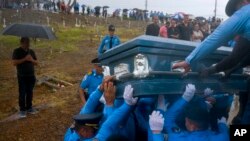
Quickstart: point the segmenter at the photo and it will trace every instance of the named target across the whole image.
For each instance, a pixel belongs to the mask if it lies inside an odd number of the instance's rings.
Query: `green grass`
[[[65,51],[78,50],[76,49],[80,46],[85,46],[83,45],[83,41],[92,39],[92,40],[94,44],[98,44],[100,43],[99,38],[100,35],[104,36],[104,35],[108,34],[107,29],[107,27],[103,26],[98,26],[96,27],[90,26],[78,28],[74,27],[75,28],[70,28],[54,25],[53,26],[57,39],[55,40],[38,39],[36,42],[32,41],[32,46],[36,48],[50,47],[55,48],[60,48]],[[124,42],[142,34],[144,32],[139,29],[116,28],[116,34],[120,37],[122,42]],[[16,48],[19,44],[19,37],[11,36],[6,36],[0,35],[0,40],[1,46],[4,46],[12,48]]]

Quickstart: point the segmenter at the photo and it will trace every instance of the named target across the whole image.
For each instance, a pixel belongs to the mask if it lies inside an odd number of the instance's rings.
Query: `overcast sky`
[[[183,12],[197,16],[202,16],[206,17],[213,16],[214,14],[215,4],[215,0],[148,0],[148,10],[153,10],[166,12],[170,14],[172,14],[176,12]],[[109,13],[112,9],[112,11],[117,8],[136,8],[145,9],[145,1],[147,0],[78,0],[79,3],[89,5],[93,7],[99,5],[97,6],[102,6],[106,5],[110,6],[109,11]],[[223,18],[228,18],[225,14],[225,6],[228,0],[218,0],[217,11],[217,16]]]

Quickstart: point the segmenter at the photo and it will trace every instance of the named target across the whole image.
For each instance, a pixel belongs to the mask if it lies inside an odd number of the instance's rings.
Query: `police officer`
[[[89,114],[75,115],[73,118],[75,122],[73,126],[68,129],[64,137],[64,141],[76,141],[80,140],[89,139],[93,137],[98,130],[99,124],[99,122],[102,117],[102,113],[93,113]]]
[[[133,95],[133,88],[129,85],[127,86],[126,86],[123,94],[124,102],[122,106],[121,106],[112,113],[112,115],[108,116],[107,120],[104,121],[99,130],[96,130],[100,121],[102,113],[101,115],[100,113],[84,114],[78,115],[74,117],[75,123],[75,124],[72,128],[68,129],[64,137],[64,141],[77,141],[82,140],[86,141],[93,140],[104,141],[114,133],[122,122],[124,120],[125,120],[133,109],[135,104],[137,103],[138,98],[134,98]],[[104,86],[104,93],[105,93],[110,96],[115,94],[115,87],[112,82],[110,82]],[[106,104],[110,104],[114,102],[114,99],[113,97],[108,99]],[[112,99],[113,102],[109,101]]]
[[[188,84],[184,93],[180,99],[172,105],[164,115],[164,118],[163,115],[158,111],[153,111],[153,112],[150,116],[149,122],[150,128],[153,133],[153,140],[156,141],[163,141],[164,139],[162,134],[161,133],[163,126],[168,134],[168,141],[180,141],[184,140],[191,141],[229,141],[229,137],[228,128],[226,124],[226,120],[223,116],[219,121],[218,119],[219,132],[213,132],[213,131],[209,129],[209,114],[207,109],[199,106],[189,105],[189,108],[185,109],[185,122],[186,130],[182,130],[176,125],[175,121],[179,114],[183,111],[184,111],[184,107],[188,105],[188,104],[192,99],[194,95],[195,91],[195,86],[191,84]]]
[[[115,26],[113,25],[109,25],[108,29],[109,33],[109,35],[106,35],[103,39],[98,49],[98,55],[100,55],[104,53],[106,51],[120,44],[120,40],[118,36],[113,34],[115,33]]]
[[[97,87],[102,83],[103,75],[103,69],[97,57],[90,62],[93,64],[94,69],[92,71],[85,75],[80,85],[80,90],[79,90],[81,101],[82,99],[83,106],[86,102],[86,101],[91,93],[96,90]]]

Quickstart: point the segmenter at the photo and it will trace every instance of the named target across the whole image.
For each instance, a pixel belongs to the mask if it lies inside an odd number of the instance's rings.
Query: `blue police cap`
[[[83,125],[87,126],[98,127],[98,126],[103,114],[101,113],[93,113],[89,114],[80,114],[73,116],[74,121],[75,119],[76,124]]]

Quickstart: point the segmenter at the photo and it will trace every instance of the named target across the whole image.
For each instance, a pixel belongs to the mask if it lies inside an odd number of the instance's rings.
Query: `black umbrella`
[[[103,6],[103,8],[109,8],[109,6]]]
[[[201,20],[206,20],[206,18],[201,16],[200,16],[195,18],[197,20],[203,21]]]
[[[97,6],[93,9],[100,9],[101,7],[102,6]]]
[[[56,39],[56,38],[51,28],[47,26],[38,24],[26,23],[16,23],[8,26],[0,33],[3,35],[10,35],[22,37],[40,38],[48,39],[51,40]]]
[[[129,10],[127,9],[123,9],[123,12],[127,12]]]

